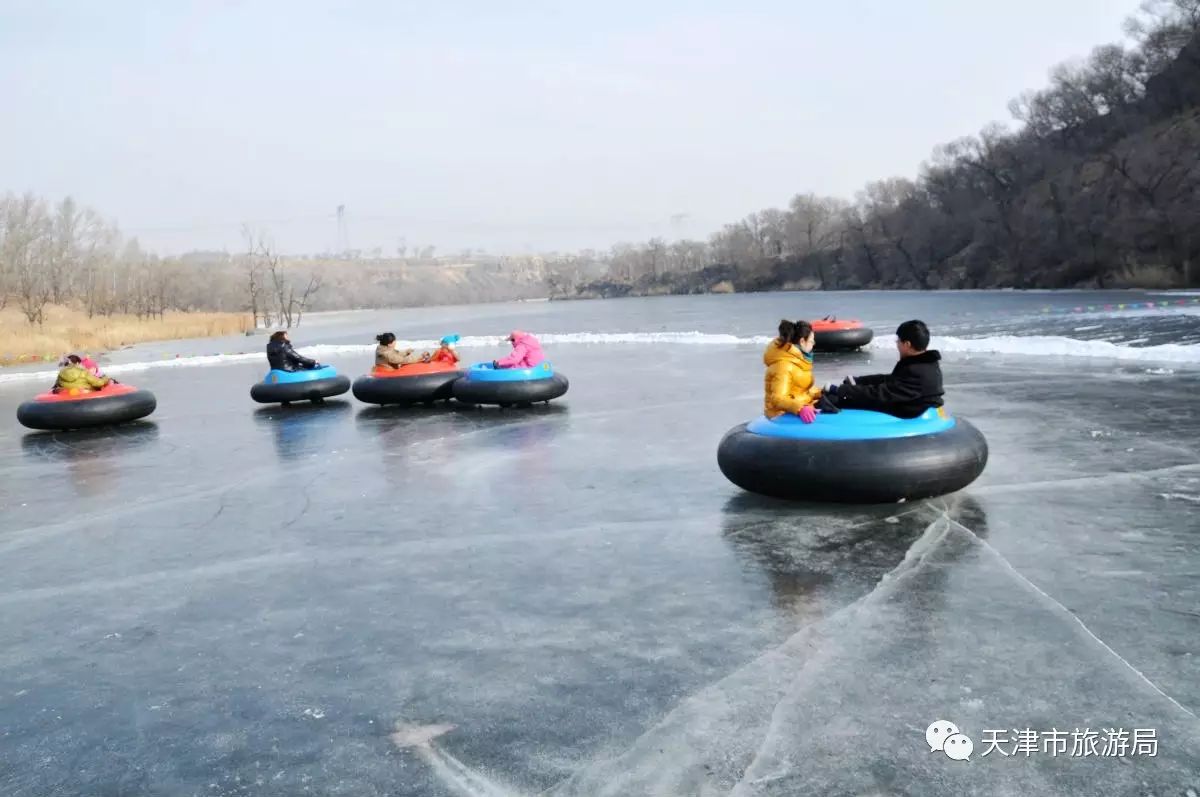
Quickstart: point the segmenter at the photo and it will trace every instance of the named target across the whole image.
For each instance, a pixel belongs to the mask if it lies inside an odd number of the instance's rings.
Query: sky
[[[1121,26],[1138,0],[1009,0],[1004,4],[951,0],[663,0],[576,2],[360,0],[350,4],[279,1],[0,0],[0,192],[33,192],[53,200],[72,195],[162,255],[197,249],[239,249],[243,222],[269,235],[284,253],[330,251],[339,243],[336,208],[343,204],[350,247],[366,250],[435,245],[442,254],[482,248],[498,253],[596,248],[652,237],[705,237],[723,225],[806,192],[851,198],[867,181],[915,174],[936,145],[977,132],[991,121],[1010,121],[1007,102],[1025,90],[1043,87],[1050,67],[1122,37]]]

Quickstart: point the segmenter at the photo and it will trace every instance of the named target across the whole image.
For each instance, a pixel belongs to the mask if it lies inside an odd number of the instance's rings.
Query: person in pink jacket
[[[85,354],[82,358],[81,365],[95,376],[103,378],[103,374],[101,374],[98,363],[93,360]]]
[[[513,348],[509,355],[499,360],[493,361],[493,368],[527,368],[539,365],[545,359],[539,342],[533,335],[515,329],[506,339],[512,343]]]
[[[79,365],[95,377],[101,379],[106,378],[104,374],[100,372],[99,364],[87,355],[74,355],[80,358],[78,365]],[[62,358],[59,363],[59,367],[66,367],[72,363],[68,356]],[[118,384],[116,379],[109,380],[114,384]]]

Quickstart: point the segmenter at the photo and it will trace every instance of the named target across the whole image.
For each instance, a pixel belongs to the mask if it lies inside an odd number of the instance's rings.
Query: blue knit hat
[[[441,338],[440,343],[444,345],[447,344],[452,344],[456,343],[460,340],[460,336],[456,334],[451,334],[453,335],[448,335]]]

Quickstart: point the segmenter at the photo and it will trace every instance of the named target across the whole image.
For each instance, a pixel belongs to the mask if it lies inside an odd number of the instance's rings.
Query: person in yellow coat
[[[769,343],[763,355],[763,362],[766,367],[764,413],[766,417],[772,419],[786,413],[797,414],[804,423],[813,423],[816,415],[816,405],[822,394],[822,387],[814,386],[812,350],[815,343],[815,336],[810,322],[782,320],[779,325],[779,336]]]
[[[55,385],[50,392],[75,394],[89,392],[102,389],[113,381],[109,378],[96,376],[83,366],[81,357],[75,354],[71,354],[63,362],[63,366],[57,376]]]

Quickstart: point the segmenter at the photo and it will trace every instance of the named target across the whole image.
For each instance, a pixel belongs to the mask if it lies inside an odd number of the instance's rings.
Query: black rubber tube
[[[296,382],[271,384],[260,382],[252,386],[250,393],[252,400],[261,403],[285,403],[307,401],[317,401],[347,392],[351,386],[349,378],[344,375],[303,382]]]
[[[471,404],[493,404],[503,406],[524,406],[539,402],[546,402],[564,395],[569,387],[569,380],[562,373],[555,373],[549,378],[524,381],[501,382],[497,381],[473,381],[466,377],[453,382],[453,395],[456,400]]]
[[[442,372],[421,374],[410,376],[382,377],[362,376],[355,380],[352,387],[355,398],[364,403],[381,405],[394,404],[402,405],[453,399],[453,384],[465,373],[460,370]]]
[[[815,331],[815,350],[827,352],[832,351],[846,351],[858,349],[869,344],[873,338],[873,330],[864,327],[851,329],[822,331]]]
[[[22,403],[17,410],[18,421],[28,428],[40,430],[63,430],[89,428],[124,423],[148,416],[157,409],[156,398],[150,391],[138,390],[134,392],[98,398],[75,400],[43,402],[33,401]]]
[[[867,440],[801,440],[763,436],[748,432],[745,423],[733,428],[722,438],[717,451],[718,467],[731,482],[748,491],[784,499],[860,504],[885,503],[931,497],[958,491],[970,484],[985,470],[989,450],[984,436],[969,422],[956,417],[955,426],[944,432],[922,436]]]

